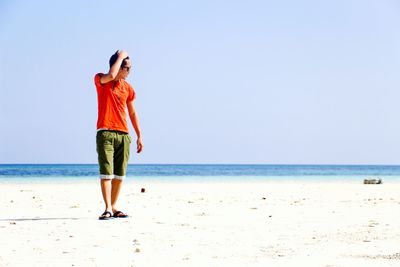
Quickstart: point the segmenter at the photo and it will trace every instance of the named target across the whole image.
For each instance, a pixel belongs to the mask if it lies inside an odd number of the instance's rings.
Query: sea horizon
[[[145,181],[172,181],[176,182],[183,181],[206,182],[219,181],[226,182],[230,181],[235,182],[258,181],[285,181],[289,180],[302,181],[361,181],[367,178],[378,178],[387,181],[400,181],[400,165],[353,165],[331,164],[207,164],[200,163],[196,164],[129,164],[126,176],[126,180]],[[51,181],[55,182],[76,181],[96,181],[98,178],[98,165],[94,163],[84,164],[73,164],[69,163],[55,164],[32,164],[19,163],[15,164],[0,164],[0,182],[24,182]]]

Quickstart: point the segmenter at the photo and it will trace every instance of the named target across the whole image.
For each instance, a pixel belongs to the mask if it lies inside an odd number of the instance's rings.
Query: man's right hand
[[[123,50],[119,50],[118,52],[118,56],[123,59],[126,59],[124,58],[128,57],[128,53],[127,52]]]
[[[100,80],[101,84],[104,84],[111,81],[115,80],[115,79],[117,76],[120,69],[122,63],[124,59],[128,57],[128,53],[126,51],[122,50],[118,50],[117,53],[118,54],[118,58],[116,62],[111,66],[109,71],[108,73],[101,76]]]

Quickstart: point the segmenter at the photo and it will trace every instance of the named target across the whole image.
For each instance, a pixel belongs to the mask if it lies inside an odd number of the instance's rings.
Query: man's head
[[[124,78],[125,79],[129,74],[131,68],[131,64],[129,56],[125,58],[124,58],[121,64],[120,71],[119,69],[118,75],[120,78]],[[116,51],[110,58],[109,62],[110,68],[112,67],[117,60],[118,58],[118,52],[120,51]]]

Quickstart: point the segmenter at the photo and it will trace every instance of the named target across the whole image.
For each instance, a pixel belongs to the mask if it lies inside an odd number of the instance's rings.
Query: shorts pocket
[[[106,145],[111,145],[113,144],[112,139],[112,133],[108,131],[100,131],[102,132],[98,132],[96,138],[97,147],[104,147]]]

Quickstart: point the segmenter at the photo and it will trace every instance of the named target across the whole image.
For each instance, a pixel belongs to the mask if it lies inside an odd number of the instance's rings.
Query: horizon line
[[[400,166],[400,164],[378,164],[374,163],[374,164],[363,163],[359,164],[349,163],[128,163],[128,165],[200,165],[198,166],[205,165],[255,165],[253,166],[259,165],[282,166],[322,166],[320,165],[329,166]],[[0,163],[0,167],[2,165],[98,165],[98,163]]]

